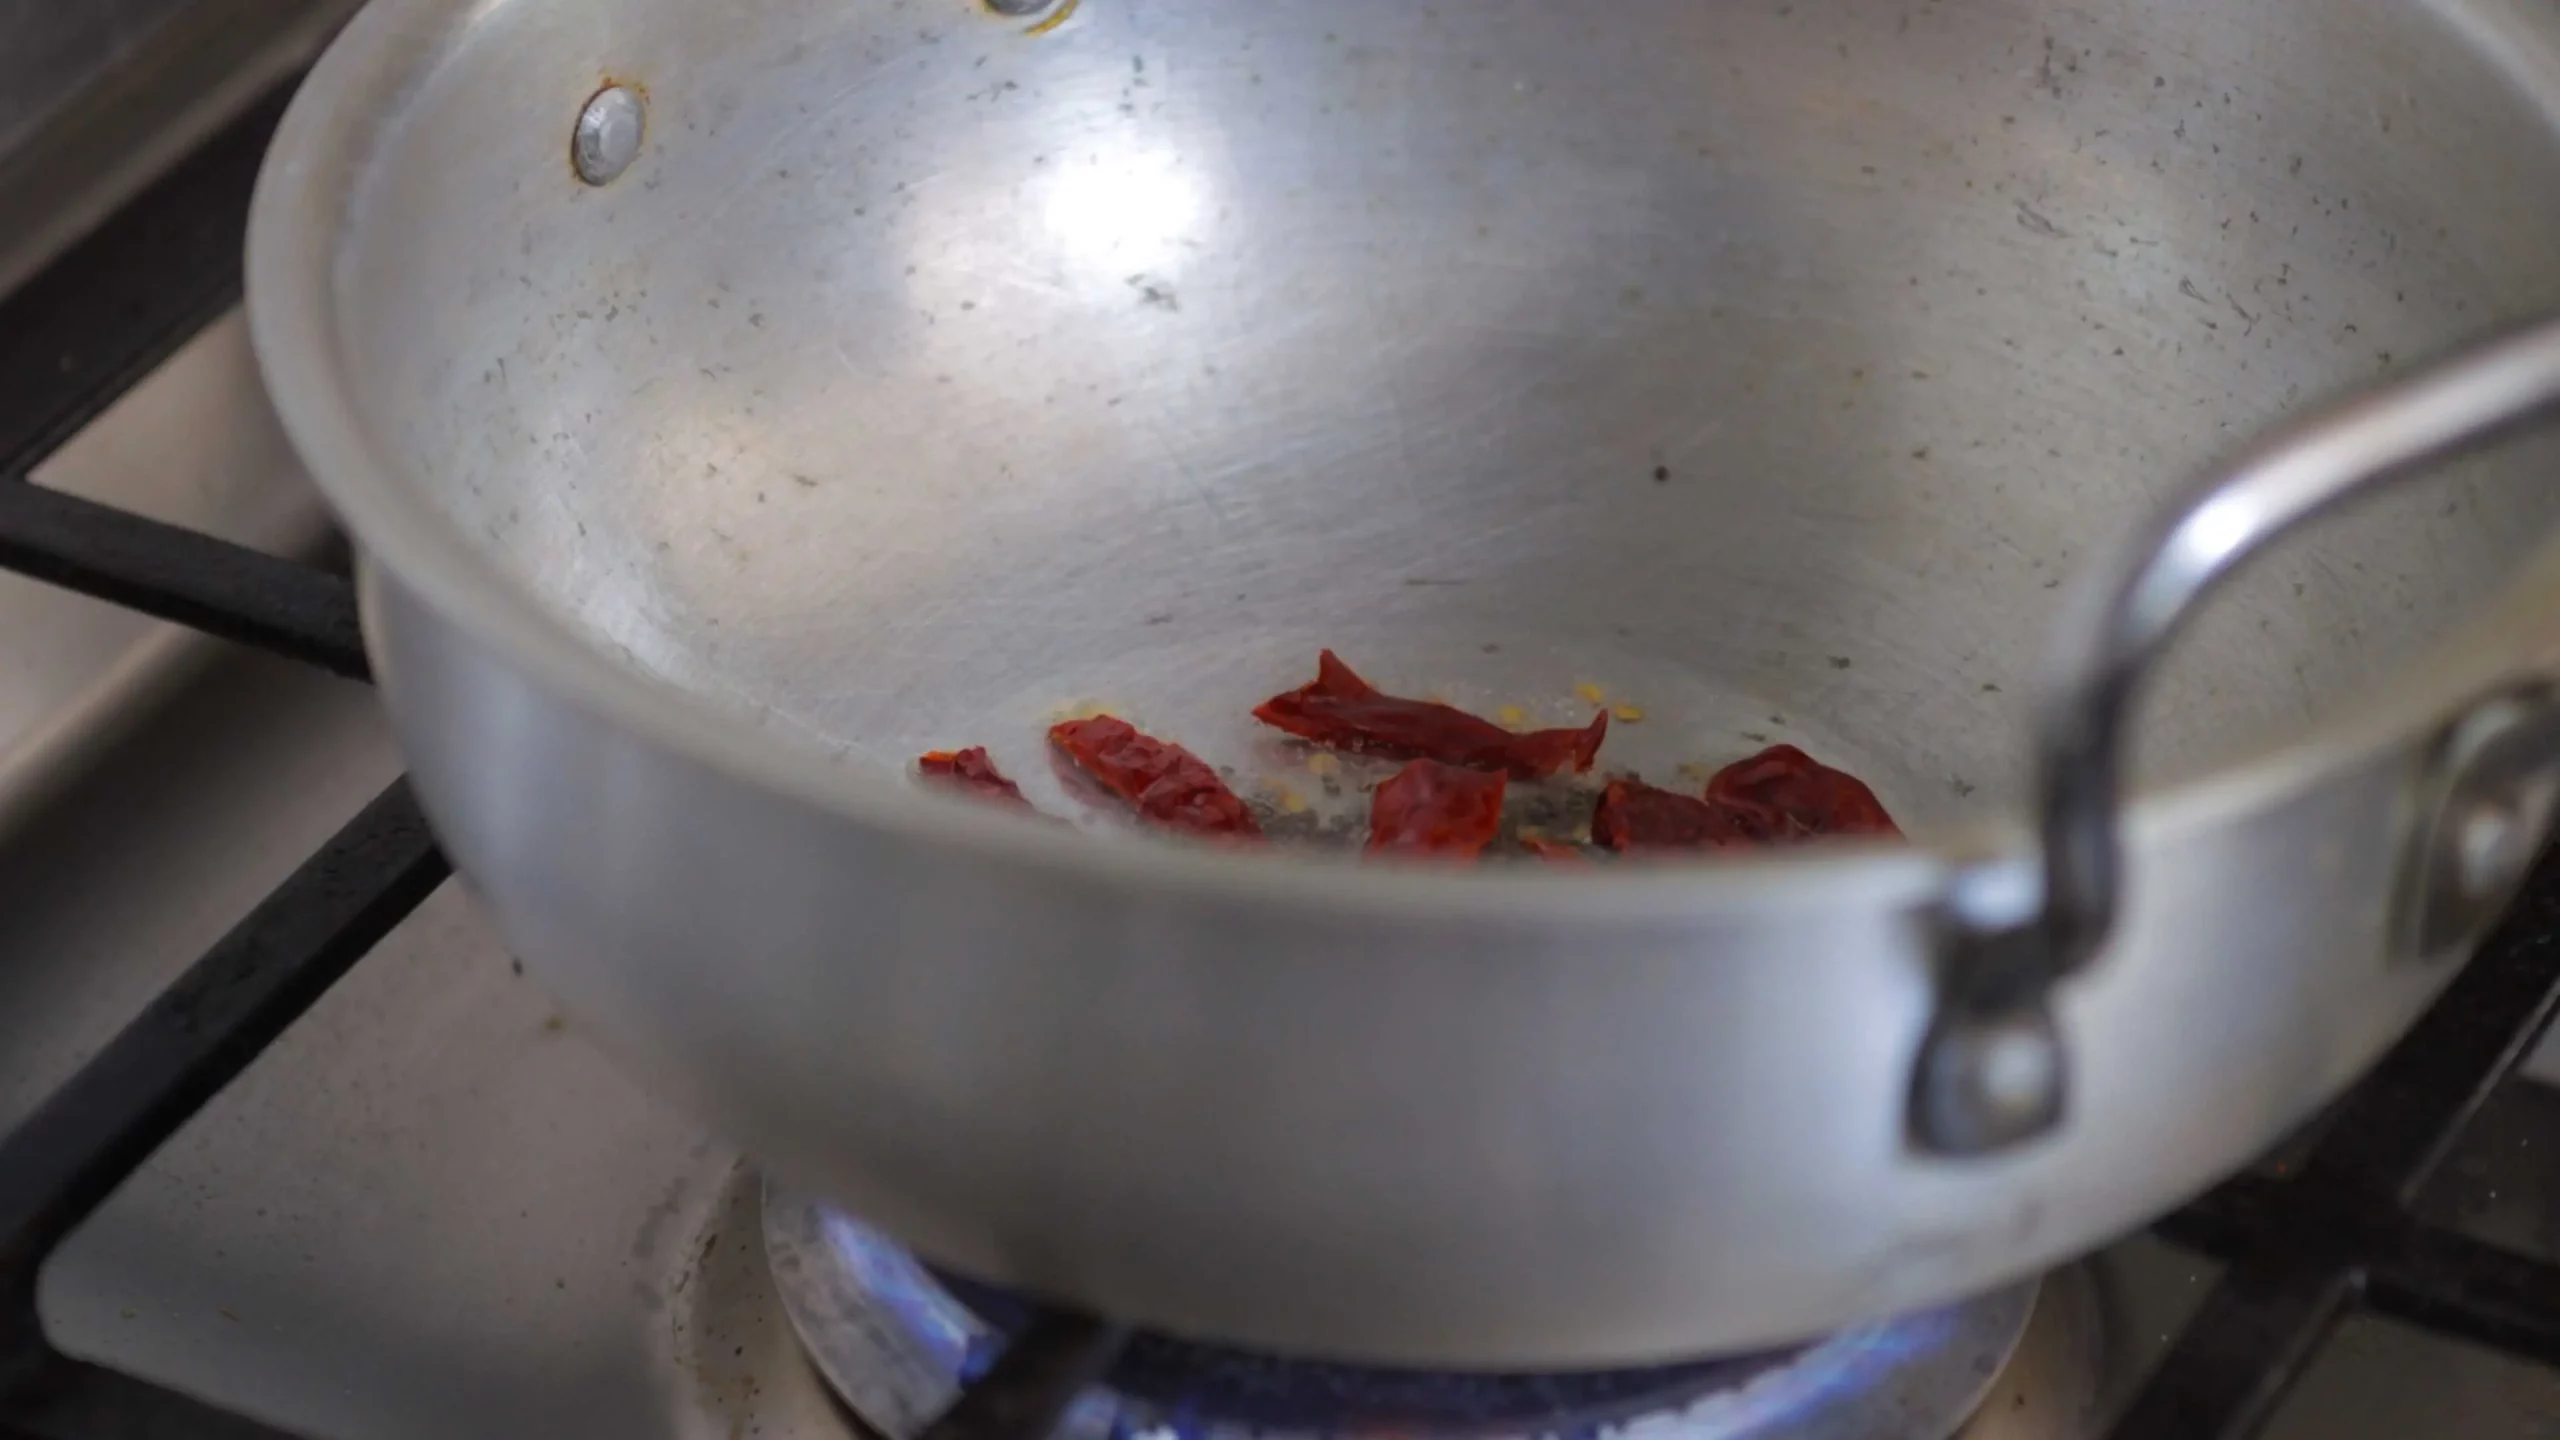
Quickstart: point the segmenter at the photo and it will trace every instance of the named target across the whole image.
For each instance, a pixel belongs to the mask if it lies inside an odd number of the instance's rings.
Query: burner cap
[[[1663,1440],[1837,1440],[1878,1435],[1943,1440],[1973,1411],[2023,1331],[2037,1288],[2031,1282],[1973,1301],[1852,1329],[1798,1349],[1634,1369],[1536,1374],[1477,1374],[1286,1359],[1215,1344],[1141,1333],[1067,1414],[1056,1440],[1114,1440],[1154,1432],[1184,1440],[1272,1440],[1283,1436],[1588,1437],[1636,1426]],[[985,1370],[1033,1314],[1033,1302],[991,1286],[931,1270],[885,1236],[824,1202],[768,1183],[763,1210],[768,1254],[787,1312],[820,1372],[857,1415],[891,1440],[911,1440]]]
[[[1738,1387],[1789,1362],[1800,1350],[1634,1369],[1506,1374],[1378,1367],[1297,1359],[1141,1331],[1103,1377],[1103,1384],[1129,1401],[1173,1416],[1198,1416],[1268,1432],[1329,1434],[1351,1429],[1506,1435],[1581,1431],[1650,1413],[1675,1400]],[[927,1274],[978,1319],[1008,1340],[1029,1323],[1035,1303],[1015,1294],[927,1266]]]

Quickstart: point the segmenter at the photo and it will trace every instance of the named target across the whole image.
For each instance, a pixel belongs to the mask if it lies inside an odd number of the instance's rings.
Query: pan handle
[[[2082,583],[2054,638],[2034,723],[2034,818],[2040,844],[2032,874],[2022,883],[2015,867],[1983,866],[1960,873],[1949,896],[1935,1015],[1916,1060],[1909,1098],[1908,1135],[1922,1151],[1953,1156],[1988,1154],[2031,1140],[2061,1122],[2068,1092],[2068,1056],[2051,1008],[2052,989],[2099,954],[2115,924],[2125,865],[2120,822],[2125,733],[2143,681],[2164,649],[2217,586],[2277,537],[2337,504],[2541,420],[2560,407],[2560,316],[2478,343],[2289,426],[2195,484]]]

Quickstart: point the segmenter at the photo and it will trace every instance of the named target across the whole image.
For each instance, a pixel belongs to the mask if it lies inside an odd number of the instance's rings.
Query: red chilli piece
[[[1372,797],[1368,852],[1470,858],[1478,857],[1498,834],[1507,779],[1502,773],[1474,770],[1418,758],[1379,786]]]
[[[1593,863],[1590,856],[1577,845],[1544,836],[1522,835],[1519,840],[1523,850],[1544,863],[1568,866],[1588,866]]]
[[[1289,734],[1327,747],[1399,759],[1425,759],[1472,769],[1504,772],[1516,780],[1541,779],[1566,770],[1589,771],[1607,731],[1607,714],[1601,711],[1587,727],[1515,734],[1487,720],[1442,703],[1387,696],[1365,681],[1329,650],[1320,651],[1317,680],[1307,686],[1272,697],[1253,711],[1257,719]]]
[[[1623,779],[1609,782],[1594,814],[1591,832],[1596,843],[1618,853],[1715,849],[1759,848],[1786,839],[1786,817],[1754,803],[1711,801],[1649,785],[1639,780]]]
[[[957,751],[936,751],[925,754],[917,761],[920,774],[937,784],[977,798],[1029,810],[1033,808],[1016,784],[1000,773],[984,747],[971,747]]]
[[[1208,764],[1179,745],[1146,736],[1124,721],[1108,715],[1057,723],[1049,730],[1049,740],[1085,773],[1134,808],[1140,817],[1162,828],[1208,837],[1260,839],[1262,830],[1243,800],[1231,791]]]
[[[1777,813],[1787,821],[1789,833],[1782,838],[1806,838],[1816,836],[1902,836],[1901,832],[1867,784],[1847,773],[1819,763],[1795,746],[1778,744],[1717,771],[1705,789],[1709,803],[1750,804]]]

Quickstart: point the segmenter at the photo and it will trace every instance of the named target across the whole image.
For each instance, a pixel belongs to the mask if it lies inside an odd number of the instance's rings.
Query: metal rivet
[[[626,170],[639,153],[645,126],[645,109],[639,96],[629,87],[614,85],[602,89],[589,99],[578,118],[573,135],[572,160],[577,173],[587,184],[600,186],[611,182]]]
[[[2429,744],[2415,782],[2421,803],[2393,898],[2395,960],[2432,962],[2462,955],[2484,934],[2537,860],[2560,796],[2560,689],[2530,682],[2483,696],[2444,724]]]
[[[2456,881],[2467,896],[2478,900],[2500,895],[2520,877],[2532,858],[2528,830],[2521,816],[2508,804],[2483,801],[2456,820],[2453,835]]]
[[[1986,1037],[1978,1063],[1978,1081],[1988,1107],[2006,1116],[2030,1116],[2048,1109],[2060,1075],[2059,1058],[2046,1031],[2003,1028]]]
[[[2052,1130],[2062,1120],[2067,1090],[2066,1063],[2060,1037],[2050,1013],[2039,1006],[1996,1015],[1943,1017],[1925,1042],[1912,1098],[1911,1131],[1921,1150],[1944,1155],[1983,1155],[2013,1147]]]

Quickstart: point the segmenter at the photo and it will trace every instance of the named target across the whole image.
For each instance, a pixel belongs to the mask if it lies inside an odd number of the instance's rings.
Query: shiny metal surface
[[[2555,518],[2547,443],[2476,461],[2322,528],[2234,584],[2170,657],[2137,718],[2128,892],[2109,951],[2057,999],[2075,1103],[2043,1143],[1976,1165],[1916,1154],[1902,1121],[1950,881],[2029,885],[2018,695],[2063,577],[2237,437],[2306,400],[2560,299],[2560,17],[2479,5],[1869,5],[1426,8],[1305,0],[1234,14],[1090,0],[1050,27],[955,4],[377,0],[316,71],[270,158],[251,238],[252,321],[290,432],[365,547],[369,631],[422,797],[506,932],[593,1034],[767,1160],[945,1263],[1175,1331],[1376,1361],[1600,1364],[1743,1347],[1973,1293],[2089,1247],[2238,1165],[2355,1075],[2449,973],[2390,954],[2417,768],[2452,706],[2550,657],[2544,596],[2520,591],[2444,649]],[[913,794],[898,771],[922,748],[979,741],[1063,810],[1035,737],[1058,707],[1101,699],[1273,785],[1287,764],[1240,717],[1331,643],[1400,687],[1556,705],[1583,681],[1644,704],[1610,755],[1653,774],[1785,737],[1872,776],[1919,846],[1603,876],[1409,873],[1055,833]],[[613,187],[578,185],[558,138],[606,75],[647,86],[654,139]]]
[[[2123,755],[2137,695],[2160,655],[2218,588],[2285,534],[2355,497],[2509,436],[2560,405],[2560,319],[2479,344],[2295,423],[2231,465],[2209,473],[2077,586],[2078,609],[2057,629],[2033,741],[2039,882],[2025,904],[1984,915],[1963,903],[1989,888],[1959,884],[1940,1007],[1915,1066],[1913,1113],[1916,1142],[1938,1153],[1978,1154],[2032,1140],[2060,1121],[2069,1061],[2049,1014],[2050,990],[2104,949],[2124,883],[2120,825]],[[2472,896],[2475,923],[2484,923],[2500,908],[2548,829],[2548,801],[2533,816],[2515,815],[2496,837],[2505,872]],[[2526,750],[2545,764],[2560,763],[2546,733]],[[2435,939],[2434,950],[2477,935],[2462,931]]]
[[[2059,629],[2053,641],[2055,679],[2047,686],[2036,754],[2043,881],[2038,914],[2024,925],[2040,932],[2054,973],[2076,969],[2102,947],[2124,878],[2115,820],[2122,792],[2120,757],[2137,691],[2152,665],[2215,591],[2285,534],[2348,501],[2468,450],[2489,445],[2544,417],[2560,399],[2560,318],[2461,351],[2293,424],[2226,469],[2213,472],[2122,545],[2112,565],[2097,568],[2081,592],[2086,604]]]
[[[188,1388],[326,1440],[609,1433],[621,1436],[849,1440],[853,1433],[801,1351],[771,1281],[758,1221],[763,1182],[691,1119],[650,1101],[514,968],[480,908],[456,885],[403,926],[267,1058],[144,1168],[69,1245],[46,1276],[44,1307],[55,1337],[80,1353]],[[371,693],[294,667],[236,657],[217,664],[141,726],[99,747],[106,759],[0,843],[0,1126],[25,1110],[390,778],[400,760]],[[2134,1383],[2210,1281],[2209,1268],[2155,1242],[2135,1239],[2045,1281],[2036,1319],[1964,1440],[2086,1440],[2096,1428],[2080,1407],[2094,1371],[2104,1411]],[[2388,1440],[2434,1432],[2487,1440],[2543,1440],[2560,1414],[2560,1382],[2549,1373],[2370,1322],[2343,1332],[2279,1420],[2277,1440]],[[2449,1166],[2457,1203],[2482,1239],[2553,1254],[2559,1096],[2531,1084],[2509,1087]],[[203,415],[136,408],[116,411],[92,439],[123,453],[166,447],[186,433],[133,422]],[[2046,1325],[2058,1297],[2072,1306],[2068,1324]]]
[[[637,156],[645,133],[645,106],[640,96],[627,86],[608,85],[591,98],[581,112],[574,128],[571,146],[573,163],[581,179],[592,185],[605,185],[620,175]]]
[[[332,1440],[550,1437],[599,1429],[621,1436],[854,1440],[785,1318],[758,1229],[763,1182],[695,1123],[649,1100],[520,976],[478,906],[456,885],[408,922],[266,1060],[159,1155],[74,1240],[46,1276],[45,1311],[55,1337],[75,1350]],[[0,850],[0,1078],[0,1125],[21,1114],[394,773],[399,757],[372,697],[356,687],[268,661],[221,663]],[[2119,1399],[2210,1281],[2206,1267],[2154,1242],[2133,1240],[2102,1257],[2100,1311],[2048,1332],[2042,1310],[2059,1295],[2092,1305],[2074,1270],[2046,1280],[2038,1317],[1965,1440],[2088,1440],[2096,1426],[2076,1407],[2092,1372]],[[2539,1440],[2560,1415],[2560,1385],[2542,1373],[2370,1324],[2352,1329],[2280,1432],[2288,1440],[2398,1440],[2432,1426],[2478,1440]],[[2551,1243],[2559,1098],[2525,1085],[2522,1104],[2492,1110],[2488,1149],[2457,1164],[2466,1203],[2488,1205],[2489,1238],[2544,1254]]]
[[[2539,685],[2486,699],[2451,725],[2420,786],[2438,798],[2416,832],[2403,909],[2407,954],[2424,961],[2458,954],[2479,940],[2505,909],[2540,850],[2560,801],[2560,698]]]

